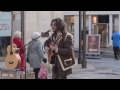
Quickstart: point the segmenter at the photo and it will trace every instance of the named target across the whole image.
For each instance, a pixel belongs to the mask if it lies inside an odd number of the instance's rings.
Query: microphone
[[[43,34],[45,34],[50,32],[52,30],[50,29]]]
[[[47,30],[47,31],[43,33],[43,35],[50,32],[52,30],[51,29]],[[41,35],[34,40],[36,40],[41,37],[43,36]]]

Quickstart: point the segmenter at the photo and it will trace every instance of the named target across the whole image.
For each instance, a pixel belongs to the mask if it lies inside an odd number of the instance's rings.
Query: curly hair
[[[61,31],[62,33],[66,33],[67,31],[66,30],[66,26],[64,22],[61,18],[56,18],[51,21],[51,25],[52,27],[52,23],[55,22],[56,22],[57,31]]]

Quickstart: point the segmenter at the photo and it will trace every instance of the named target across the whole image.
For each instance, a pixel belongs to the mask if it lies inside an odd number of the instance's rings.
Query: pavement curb
[[[95,70],[95,67],[93,65],[89,64],[87,64],[87,68],[82,68],[82,64],[76,64],[73,68],[73,72],[78,71],[84,71],[91,70]]]

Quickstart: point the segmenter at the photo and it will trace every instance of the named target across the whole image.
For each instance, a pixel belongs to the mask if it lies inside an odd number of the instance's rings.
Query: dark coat
[[[54,62],[52,70],[55,72],[57,69],[59,73],[59,75],[64,76],[68,75],[72,73],[72,67],[75,63],[75,57],[74,50],[73,46],[74,48],[73,43],[73,36],[70,34],[64,33],[64,35],[63,33],[59,41],[58,48],[58,53],[54,53],[54,55],[58,56],[56,58],[55,64]],[[50,38],[45,41],[44,46],[48,46],[49,48],[49,44],[52,42],[50,41],[55,42],[54,39],[55,41],[55,36],[53,33]],[[66,35],[67,34],[67,38]]]

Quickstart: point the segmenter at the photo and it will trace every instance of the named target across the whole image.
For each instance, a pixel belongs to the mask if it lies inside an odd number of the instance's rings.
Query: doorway
[[[100,42],[101,41],[100,45],[101,44],[100,46],[103,47],[108,47],[108,45],[109,41],[108,43],[109,39],[108,26],[108,24],[102,23],[104,24],[101,23],[99,24],[97,24],[97,30],[99,35],[100,33],[101,38]]]
[[[109,39],[109,33],[108,28],[109,30],[109,25],[106,23],[99,23],[95,25],[94,24],[93,34],[100,34],[100,38],[101,36],[100,41],[100,47],[108,47]]]

